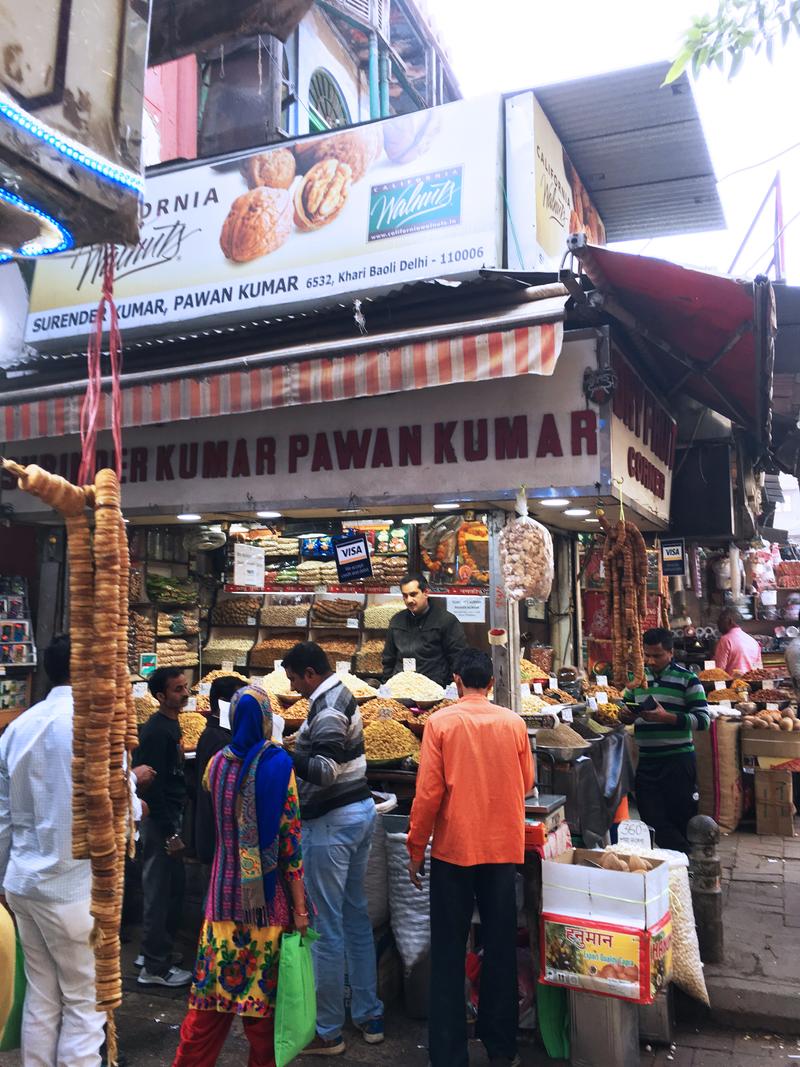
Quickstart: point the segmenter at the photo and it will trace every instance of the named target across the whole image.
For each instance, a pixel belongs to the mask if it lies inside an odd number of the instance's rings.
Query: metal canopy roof
[[[535,94],[590,193],[606,227],[608,240],[612,242],[725,228],[725,222],[712,165],[689,80],[685,74],[670,86],[661,87],[670,65],[665,62],[537,88]]]

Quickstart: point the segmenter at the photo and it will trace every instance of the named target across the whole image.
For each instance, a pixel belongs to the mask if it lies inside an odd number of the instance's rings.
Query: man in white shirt
[[[53,687],[45,700],[30,708],[7,728],[0,739],[0,903],[6,904],[15,917],[24,953],[27,984],[22,1026],[22,1057],[25,1067],[100,1067],[105,1015],[95,1010],[95,963],[89,939],[93,924],[90,909],[91,874],[89,861],[72,859],[72,744],[73,698],[69,682],[70,650],[69,636],[56,636],[44,654],[44,666]]]

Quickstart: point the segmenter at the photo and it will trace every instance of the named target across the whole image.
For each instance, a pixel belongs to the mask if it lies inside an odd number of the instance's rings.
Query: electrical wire
[[[717,185],[736,175],[755,169],[772,162],[782,157],[792,151],[800,147],[800,141],[799,141],[783,149],[771,156],[762,160],[736,169],[730,172],[717,180]]]

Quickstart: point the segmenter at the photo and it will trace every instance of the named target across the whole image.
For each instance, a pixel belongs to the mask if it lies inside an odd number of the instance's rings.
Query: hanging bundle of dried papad
[[[97,1010],[107,1013],[107,1060],[116,1065],[117,1045],[113,1011],[121,1005],[120,930],[126,848],[133,848],[131,800],[127,771],[137,739],[136,715],[127,663],[129,556],[127,536],[120,506],[121,420],[121,341],[113,298],[114,252],[110,246],[105,253],[103,287],[96,327],[89,344],[87,393],[81,411],[82,459],[78,481],[85,484],[77,486],[32,464],[26,467],[5,459],[1,465],[18,479],[19,487],[37,497],[63,515],[67,529],[70,596],[71,680],[73,695],[73,857],[90,861]],[[101,397],[101,342],[106,309],[110,312],[109,345],[112,374],[112,432],[117,470],[103,469],[95,473],[95,446]],[[91,533],[87,509],[94,511],[94,537]]]
[[[119,955],[119,937],[125,856],[129,839],[130,794],[123,753],[128,750],[128,763],[136,740],[136,722],[127,663],[127,585],[129,565],[127,538],[120,508],[120,489],[115,471],[99,470],[92,486],[78,487],[34,465],[24,467],[5,459],[2,466],[17,478],[20,486],[63,514],[67,525],[70,592],[71,676],[74,706],[73,761],[73,857],[91,860],[92,887],[91,910],[94,920],[92,939],[96,962],[96,1009],[109,1013],[109,1038],[113,1038],[113,1010],[121,1004],[122,988]],[[86,507],[94,509],[94,538],[90,534]]]
[[[642,623],[647,614],[647,552],[643,537],[636,525],[621,515],[616,525],[609,525],[602,511],[598,509],[597,516],[606,535],[603,554],[610,617],[612,621],[613,665],[614,684],[620,688],[627,686],[646,687],[642,640]]]

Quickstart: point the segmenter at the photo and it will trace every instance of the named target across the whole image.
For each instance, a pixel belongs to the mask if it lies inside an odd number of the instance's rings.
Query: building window
[[[343,94],[335,79],[324,68],[318,68],[312,75],[309,88],[310,132],[319,132],[328,129],[350,125],[351,121],[349,110]]]

